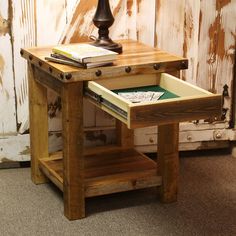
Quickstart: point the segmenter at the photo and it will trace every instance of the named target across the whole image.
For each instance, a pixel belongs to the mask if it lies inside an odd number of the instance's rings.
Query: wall
[[[182,79],[213,92],[222,93],[224,84],[228,85],[229,97],[224,98],[224,105],[226,116],[215,121],[202,121],[182,125],[181,143],[191,143],[220,140],[215,133],[219,131],[222,141],[235,139],[234,130],[230,129],[230,135],[227,129],[232,118],[231,110],[233,89],[232,88],[236,30],[236,0],[231,0],[110,0],[111,7],[116,21],[110,30],[110,34],[113,39],[131,38],[176,54],[189,58],[189,69],[182,74]],[[96,0],[33,0],[8,0],[0,3],[0,144],[0,160],[25,160],[29,159],[28,135],[23,133],[28,133],[28,94],[26,62],[20,56],[19,52],[21,47],[27,47],[84,41],[88,40],[89,35],[97,35],[97,29],[93,26],[92,21],[97,2]],[[98,145],[113,142],[115,138],[113,130],[114,119],[89,104],[85,102],[86,110],[84,115],[86,130],[86,145]],[[51,150],[59,149],[61,144],[61,138],[60,134],[61,126],[60,98],[51,91],[48,91],[50,142]],[[152,152],[156,148],[156,133],[148,129],[136,130],[135,143],[141,147],[148,147]],[[12,144],[16,147],[12,150]]]

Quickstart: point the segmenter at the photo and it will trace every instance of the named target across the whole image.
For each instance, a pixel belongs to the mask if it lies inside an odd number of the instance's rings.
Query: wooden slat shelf
[[[157,186],[161,185],[161,177],[157,175],[157,166],[155,162],[142,154],[133,149],[122,150],[120,149],[111,150],[97,154],[85,154],[85,171],[84,175],[85,179],[85,196],[89,197],[112,193]],[[63,191],[63,158],[57,153],[49,158],[40,159],[40,167],[46,176]]]

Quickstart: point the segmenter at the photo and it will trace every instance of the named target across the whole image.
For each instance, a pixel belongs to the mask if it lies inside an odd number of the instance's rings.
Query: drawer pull
[[[190,141],[192,140],[192,136],[191,135],[187,135],[187,140]]]
[[[154,139],[151,137],[150,139],[149,137],[149,142],[152,143],[154,143]]]

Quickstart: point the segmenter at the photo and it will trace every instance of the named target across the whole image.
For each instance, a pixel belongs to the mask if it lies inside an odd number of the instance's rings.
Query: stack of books
[[[84,43],[83,43],[78,44],[60,45],[52,48],[52,52],[50,56],[44,58],[46,59],[46,60],[62,64],[70,65],[82,68],[91,68],[103,66],[112,65],[113,63],[117,58],[118,53],[99,47],[96,47],[92,45]]]

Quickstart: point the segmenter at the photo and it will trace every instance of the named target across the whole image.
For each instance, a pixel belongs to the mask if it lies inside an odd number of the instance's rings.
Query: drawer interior
[[[177,78],[169,74],[161,73],[162,74],[157,74],[143,75],[117,78],[106,80],[108,79],[101,80],[94,82],[88,82],[91,83],[95,83],[103,87],[106,91],[106,92],[110,91],[113,95],[118,97],[122,99],[117,93],[124,92],[136,92],[143,91],[148,92],[146,91],[164,92],[164,94],[160,97],[158,102],[167,99],[172,99],[191,96],[207,95],[211,94],[211,93],[196,86],[188,83]]]
[[[170,122],[177,121],[186,121],[188,120],[208,117],[219,113],[221,105],[221,96],[213,94],[205,90],[181,80],[169,74],[162,73],[160,74],[153,74],[139,75],[107,79],[102,79],[94,81],[89,81],[86,86],[87,94],[94,104],[112,115],[126,124],[130,128],[147,126],[151,124]],[[133,102],[119,95],[120,92],[142,92],[152,91],[165,93],[157,100]]]

